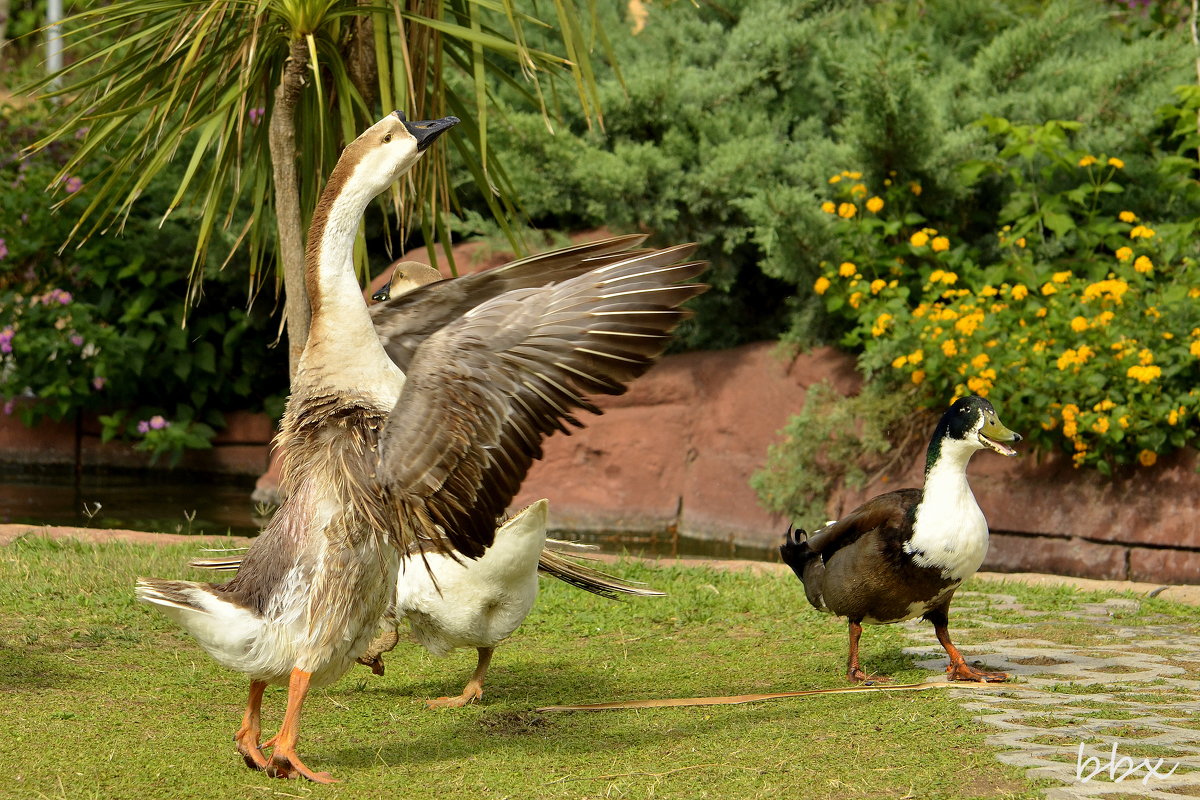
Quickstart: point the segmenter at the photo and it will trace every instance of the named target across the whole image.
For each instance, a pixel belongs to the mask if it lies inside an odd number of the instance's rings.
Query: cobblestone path
[[[1037,611],[1024,607],[1012,596],[1000,593],[962,592],[952,608],[951,633],[970,661],[1008,672],[1016,679],[1001,690],[950,690],[994,732],[987,742],[998,748],[1000,761],[1026,768],[1030,778],[1045,779],[1048,800],[1075,798],[1163,798],[1200,797],[1200,638],[1195,625],[1139,614],[1139,600],[1120,598],[1080,605],[1070,611]],[[928,623],[905,623],[920,644],[906,649],[922,667],[941,672],[947,661]]]

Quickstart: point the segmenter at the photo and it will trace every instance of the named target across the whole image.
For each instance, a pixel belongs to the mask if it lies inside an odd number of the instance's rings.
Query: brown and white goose
[[[395,111],[346,146],[324,190],[310,226],[306,256],[306,281],[312,309],[311,327],[280,428],[282,505],[247,553],[237,576],[224,584],[139,578],[137,595],[185,627],[219,663],[250,676],[248,705],[235,739],[246,764],[274,776],[332,782],[331,775],[307,768],[297,753],[301,709],[309,688],[336,681],[366,648],[392,594],[400,555],[417,546],[477,559],[492,541],[496,518],[510,502],[547,434],[579,424],[574,409],[597,410],[584,393],[620,393],[660,355],[685,312],[677,307],[706,288],[685,282],[703,271],[703,263],[685,261],[694,248],[683,246],[637,254],[549,286],[510,290],[474,307],[420,342],[403,372],[386,352],[364,304],[351,262],[354,236],[367,204],[407,171],[456,118],[411,123]],[[260,745],[260,705],[267,684],[288,684],[287,708],[278,733]]]

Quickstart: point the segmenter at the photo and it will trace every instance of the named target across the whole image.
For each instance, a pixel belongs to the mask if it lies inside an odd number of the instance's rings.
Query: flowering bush
[[[1196,441],[1200,425],[1200,274],[1194,216],[1179,222],[1147,220],[1125,205],[1120,156],[1076,151],[1070,142],[1077,123],[1053,121],[1030,127],[990,117],[981,123],[1003,143],[995,159],[965,163],[961,170],[968,185],[1007,185],[1010,190],[1003,205],[981,220],[996,232],[991,243],[964,242],[963,221],[928,221],[908,209],[921,186],[884,180],[877,193],[850,170],[831,177],[832,196],[821,205],[843,250],[838,263],[826,263],[812,288],[845,324],[843,344],[862,349],[860,364],[870,378],[889,387],[911,386],[920,404],[933,409],[964,393],[992,394],[1005,422],[1043,447],[1067,449],[1077,465],[1091,465],[1108,475],[1116,464],[1154,465],[1159,455]],[[1179,168],[1195,168],[1195,160],[1180,159]]]
[[[127,220],[121,236],[95,237],[82,247],[57,254],[73,222],[70,212],[54,213],[54,200],[86,195],[89,174],[67,177],[51,195],[45,189],[74,141],[62,142],[33,158],[21,157],[19,148],[37,136],[41,113],[33,107],[20,111],[0,108],[0,140],[13,150],[0,150],[0,409],[33,424],[42,416],[59,419],[81,412],[98,412],[103,438],[125,437],[156,457],[167,454],[176,461],[183,448],[206,447],[223,421],[221,410],[241,409],[278,411],[286,384],[286,354],[267,349],[276,332],[265,314],[246,312],[244,276],[209,267],[204,305],[190,312],[187,327],[182,326],[194,237],[185,220],[170,219],[161,225],[153,208],[164,208],[171,198],[170,177],[150,186],[145,203]]]

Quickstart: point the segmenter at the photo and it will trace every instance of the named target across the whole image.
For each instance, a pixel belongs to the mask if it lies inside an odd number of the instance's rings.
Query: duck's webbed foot
[[[958,663],[951,662],[946,668],[949,681],[997,682],[1004,682],[1008,680],[1007,672],[991,672],[978,669],[963,661]]]
[[[887,683],[892,679],[888,676],[874,676],[868,674],[857,665],[850,668],[847,673],[847,680],[852,683],[864,683],[866,684]]]

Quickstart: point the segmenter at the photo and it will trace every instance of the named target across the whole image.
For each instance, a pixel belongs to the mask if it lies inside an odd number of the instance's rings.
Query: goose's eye
[[[392,136],[389,132],[389,134],[386,134],[383,138],[383,143],[388,143],[392,140]]]

